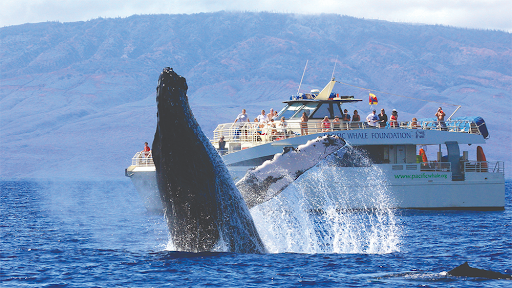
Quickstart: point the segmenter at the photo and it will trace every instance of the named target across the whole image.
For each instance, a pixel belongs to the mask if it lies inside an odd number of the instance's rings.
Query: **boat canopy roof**
[[[362,101],[356,99],[348,100],[339,99],[337,100],[312,100],[290,101],[285,101],[288,105],[283,108],[278,114],[278,118],[284,117],[288,120],[299,120],[304,112],[305,112],[309,119],[322,119],[326,116],[331,119],[337,116],[341,119],[343,116],[343,111],[341,105],[342,103]]]
[[[304,111],[309,119],[322,119],[326,116],[332,119],[337,116],[342,118],[343,112],[341,105],[344,103],[350,103],[363,101],[360,99],[355,99],[354,96],[341,96],[337,93],[331,92],[336,81],[333,78],[319,93],[319,90],[312,90],[311,93],[301,93],[291,96],[290,100],[282,102],[288,104],[278,114],[278,118],[285,117],[286,120],[300,119]]]

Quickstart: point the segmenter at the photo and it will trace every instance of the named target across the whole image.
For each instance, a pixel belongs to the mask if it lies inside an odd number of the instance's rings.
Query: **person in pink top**
[[[323,120],[322,121],[322,132],[329,132],[330,130],[330,126],[331,124],[328,118],[328,116],[325,116]]]

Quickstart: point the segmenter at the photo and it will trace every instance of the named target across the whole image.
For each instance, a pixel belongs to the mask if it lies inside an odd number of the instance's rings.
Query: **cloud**
[[[398,22],[433,24],[439,24],[460,27],[502,30],[512,32],[512,21],[510,21],[510,11],[512,11],[512,1],[508,0],[375,0],[346,1],[326,0],[322,1],[290,0],[273,1],[267,0],[242,1],[230,0],[223,1],[201,0],[178,1],[174,0],[108,0],[81,0],[77,1],[65,0],[5,0],[0,3],[0,27],[5,26],[50,21],[70,22],[90,20],[100,17],[127,17],[134,14],[187,14],[225,10],[230,11],[249,11],[253,12],[264,11],[309,14],[332,13],[370,19],[377,19]]]

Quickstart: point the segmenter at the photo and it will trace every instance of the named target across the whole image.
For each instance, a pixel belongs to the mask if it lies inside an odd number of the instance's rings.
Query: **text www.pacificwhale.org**
[[[430,178],[428,179],[435,178],[442,178],[447,179],[448,174],[429,173],[423,173],[421,174],[408,174],[404,175],[402,174],[394,175],[395,177],[395,179],[423,179]]]

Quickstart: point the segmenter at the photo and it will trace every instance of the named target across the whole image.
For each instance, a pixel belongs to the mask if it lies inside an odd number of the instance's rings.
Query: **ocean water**
[[[302,286],[347,287],[383,286],[392,287],[512,287],[512,281],[445,276],[442,272],[447,271],[467,261],[471,266],[512,274],[512,227],[511,182],[506,183],[506,210],[487,212],[475,211],[437,211],[399,210],[394,212],[391,225],[395,228],[385,233],[394,237],[392,243],[372,248],[356,247],[352,249],[343,243],[361,237],[373,237],[371,233],[359,235],[356,220],[372,216],[356,217],[341,221],[345,216],[331,214],[349,212],[331,211],[329,215],[305,216],[312,222],[333,219],[340,224],[327,226],[328,231],[312,238],[300,233],[289,233],[291,229],[267,230],[285,236],[273,238],[283,242],[286,249],[280,249],[269,239],[267,245],[274,247],[270,253],[261,255],[226,253],[189,253],[169,251],[169,238],[164,216],[150,214],[145,210],[133,185],[128,179],[116,181],[81,182],[40,182],[8,181],[0,182],[0,287],[158,287],[175,286],[194,287],[198,286],[231,287],[274,286],[293,287]],[[262,219],[269,212],[261,209],[253,214],[258,225],[267,225]],[[334,243],[343,249],[310,248],[316,244],[319,248],[325,242]],[[297,219],[295,230],[305,223],[302,219]],[[371,240],[375,242],[390,240],[382,236]],[[332,242],[327,241],[321,237],[334,237]],[[343,229],[350,224],[357,229]],[[311,245],[301,245],[308,240]]]

